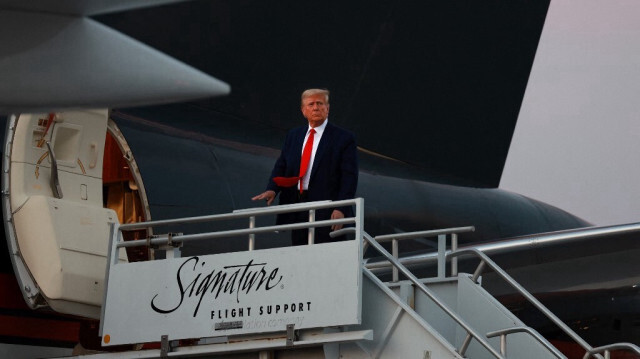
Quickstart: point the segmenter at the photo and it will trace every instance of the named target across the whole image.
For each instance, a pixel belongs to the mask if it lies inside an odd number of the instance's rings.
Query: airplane
[[[184,100],[228,92],[228,86],[193,69],[183,69],[195,78],[188,81],[182,71],[165,83],[148,83],[160,75],[150,74],[144,80],[136,76],[146,71],[138,67],[114,79],[114,64],[105,64],[92,85],[77,86],[93,79],[75,70],[71,48],[51,63],[71,63],[61,72],[78,75],[66,81],[49,80],[60,89],[37,94],[37,89],[48,84],[34,68],[48,65],[47,58],[58,53],[59,42],[34,54],[38,61],[26,65],[14,60],[0,68],[1,73],[18,74],[2,87],[2,113],[38,113],[20,117],[17,122],[30,121],[22,130],[23,142],[13,141],[11,146],[37,147],[29,159],[15,160],[25,164],[23,172],[36,177],[37,194],[47,197],[46,204],[56,199],[48,179],[52,158],[41,158],[47,149],[38,140],[50,136],[60,173],[68,173],[60,179],[62,198],[82,203],[89,198],[99,214],[104,206],[114,209],[120,222],[181,217],[224,212],[256,206],[249,198],[263,189],[287,128],[300,121],[296,107],[298,90],[319,81],[336,90],[331,104],[337,123],[358,133],[361,170],[358,195],[366,199],[366,230],[374,234],[474,225],[477,230],[461,238],[461,245],[533,234],[586,227],[592,224],[555,207],[518,194],[496,188],[548,4],[532,5],[535,15],[527,15],[515,5],[506,6],[500,25],[520,30],[497,43],[494,53],[501,53],[523,35],[520,51],[514,51],[512,72],[520,75],[512,81],[485,59],[486,73],[472,68],[458,74],[461,50],[445,48],[455,67],[439,69],[446,74],[425,85],[418,79],[435,75],[428,65],[418,66],[401,52],[415,51],[404,39],[412,30],[424,35],[435,27],[473,29],[472,14],[478,10],[492,12],[479,5],[465,9],[463,18],[451,24],[437,18],[443,10],[455,11],[454,5],[438,5],[427,22],[408,26],[403,20],[414,15],[411,7],[394,6],[382,21],[373,16],[359,20],[376,29],[370,40],[359,47],[345,38],[343,43],[360,56],[351,63],[351,73],[335,52],[336,63],[312,62],[308,53],[296,70],[316,72],[301,84],[295,77],[287,81],[270,70],[281,57],[248,63],[234,63],[233,53],[246,62],[271,42],[265,40],[265,22],[255,29],[235,20],[252,23],[261,10],[277,16],[296,17],[276,6],[202,2],[186,3],[94,17],[102,23],[131,32],[139,19],[156,14],[158,23],[182,28],[185,21],[165,21],[183,16],[213,16],[216,27],[210,40],[211,53],[203,54],[198,50],[184,62],[197,64],[232,83],[234,92],[226,98],[152,107],[131,107],[146,104]],[[95,318],[95,309],[79,305],[69,311],[43,293],[26,295],[7,298],[2,337],[4,342],[70,346],[80,341],[87,348],[97,348],[96,322],[75,316]],[[73,17],[69,24],[43,21],[42,17],[56,17],[21,8],[11,1],[1,2],[2,18],[10,21],[7,30],[22,23],[37,23],[47,31],[71,28],[79,20]],[[159,55],[161,64],[175,63],[152,50],[133,56],[135,45],[119,51],[120,42],[104,40],[105,34],[124,37],[88,18],[80,17],[81,26],[99,28],[105,52],[92,58],[114,60],[111,51],[149,60],[144,56]],[[160,28],[144,29],[135,35],[158,48],[177,46],[175,57],[181,59],[180,37],[156,36]],[[67,329],[33,335],[33,324],[20,331],[9,332],[8,324],[25,318]],[[444,85],[449,76],[480,81],[498,73],[505,78],[495,87],[464,87],[461,80]],[[18,287],[12,278],[16,271],[9,258],[2,261],[3,287],[15,295]],[[410,79],[401,69],[394,72],[405,81],[390,81],[382,67],[389,64],[417,71]],[[69,175],[87,177],[98,189],[69,188]],[[1,42],[13,44],[2,55],[11,56],[29,47],[11,39],[6,30]],[[432,250],[434,242],[424,240],[407,243],[404,252]],[[312,42],[337,41],[341,33],[322,32],[310,34]],[[214,252],[237,251],[244,245],[236,241],[213,245]],[[90,149],[84,155],[68,155],[73,148],[55,142],[63,139]],[[261,238],[257,245],[263,249],[283,243],[283,236]],[[444,121],[415,121],[429,116],[439,119],[454,117],[464,123],[458,127]],[[296,47],[301,38],[282,38],[277,48]],[[402,110],[407,111],[399,124],[389,129],[389,119]],[[18,92],[11,81],[39,85]],[[354,5],[345,5],[342,16],[352,19],[348,14],[361,10]],[[205,250],[201,244],[184,248],[185,255]],[[440,92],[443,85],[455,95],[448,102]],[[19,22],[16,8],[33,18]],[[26,202],[24,198],[10,210],[15,215]],[[490,108],[498,119],[477,115]],[[202,63],[218,55],[223,59],[207,66]],[[185,92],[175,94],[175,84],[185,84]],[[456,39],[481,54],[484,47],[475,48],[462,39]],[[113,110],[75,110],[107,106]],[[38,308],[44,305],[69,317]],[[396,127],[409,139],[397,139]],[[501,29],[497,28],[476,35],[482,37]],[[196,26],[195,35],[210,34]],[[429,37],[438,47],[445,40]],[[305,8],[290,10],[295,15],[305,12]],[[251,46],[236,48],[249,38]],[[240,76],[250,67],[256,74]],[[333,14],[330,5],[321,15]],[[165,68],[159,68],[161,74],[173,73]],[[378,93],[381,82],[389,87]],[[86,126],[89,117],[97,125]],[[480,19],[482,25],[495,18]],[[512,100],[496,99],[508,94]],[[376,11],[388,10],[383,3]],[[435,99],[426,102],[424,93]],[[44,38],[33,37],[36,45]],[[284,26],[273,30],[280,35]],[[150,253],[128,254],[145,257]],[[407,91],[412,85],[421,90]],[[112,95],[98,98],[95,93]],[[467,106],[454,105],[463,100]]]

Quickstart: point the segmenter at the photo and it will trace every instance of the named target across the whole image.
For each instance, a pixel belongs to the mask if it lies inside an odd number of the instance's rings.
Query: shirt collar
[[[316,132],[316,134],[321,135],[324,131],[326,127],[328,122],[328,117],[321,125],[314,128]],[[308,128],[307,133],[308,134],[312,127],[309,124]]]

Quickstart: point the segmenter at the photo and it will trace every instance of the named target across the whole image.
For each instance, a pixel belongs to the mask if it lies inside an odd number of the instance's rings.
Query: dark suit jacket
[[[328,122],[318,146],[311,171],[308,192],[308,201],[329,200],[341,200],[354,198],[358,180],[358,166],[356,140],[353,134]],[[296,186],[288,188],[278,187],[271,178],[280,176],[289,177],[298,177],[302,148],[308,125],[289,130],[280,156],[274,166],[267,189],[280,193],[280,204],[288,204],[297,202],[299,190]],[[316,220],[328,220],[333,209],[326,209],[316,211]],[[291,214],[283,214],[278,216],[277,224],[291,223],[295,220]],[[353,215],[351,207],[336,208],[341,210],[347,218]]]

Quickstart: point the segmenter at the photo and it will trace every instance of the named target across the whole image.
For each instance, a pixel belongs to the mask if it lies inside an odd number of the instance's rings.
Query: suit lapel
[[[298,131],[296,131],[296,135],[294,141],[293,148],[294,152],[295,170],[292,176],[298,176],[300,169],[301,160],[302,154],[302,149],[304,144],[304,140],[308,127],[300,127]]]

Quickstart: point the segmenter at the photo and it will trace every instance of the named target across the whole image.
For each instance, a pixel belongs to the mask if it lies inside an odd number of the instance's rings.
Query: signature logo
[[[278,285],[282,281],[283,275],[278,275],[279,267],[267,270],[267,263],[256,263],[252,260],[245,264],[225,266],[220,269],[205,267],[205,261],[200,262],[200,257],[196,256],[188,259],[180,266],[176,274],[176,281],[180,299],[174,306],[162,307],[157,303],[162,301],[159,293],[155,294],[150,303],[151,307],[155,312],[165,314],[173,312],[182,306],[186,299],[196,297],[197,301],[193,313],[195,318],[201,305],[206,296],[216,300],[221,294],[228,295],[235,294],[237,303],[240,303],[241,292],[247,295],[251,292],[269,291]]]

